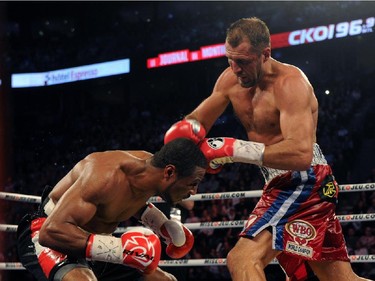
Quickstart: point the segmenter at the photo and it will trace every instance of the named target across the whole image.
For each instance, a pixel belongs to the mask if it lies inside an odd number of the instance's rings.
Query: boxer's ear
[[[164,170],[164,176],[166,179],[170,179],[174,177],[175,175],[175,166],[173,165],[167,165]]]
[[[264,62],[266,62],[271,56],[271,48],[269,47],[265,47],[262,53],[262,54],[264,57],[263,63]]]

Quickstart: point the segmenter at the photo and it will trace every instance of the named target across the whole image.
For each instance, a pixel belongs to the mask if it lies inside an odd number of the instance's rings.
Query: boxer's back
[[[150,157],[150,153],[142,152],[109,151],[103,152],[92,153],[76,164],[72,170],[63,178],[58,182],[49,196],[56,205],[61,200],[68,202],[72,200],[80,200],[84,204],[92,204],[96,206],[96,212],[89,222],[79,227],[94,233],[112,233],[117,226],[119,222],[129,219],[132,216],[145,204],[148,196],[135,196],[134,191],[134,187],[131,183],[134,176],[143,171],[144,167],[143,160]]]

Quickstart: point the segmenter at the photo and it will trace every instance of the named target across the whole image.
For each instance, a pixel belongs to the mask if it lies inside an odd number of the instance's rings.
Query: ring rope
[[[245,191],[214,193],[206,193],[193,195],[184,200],[198,201],[213,200],[260,197],[263,190],[255,190],[253,191]],[[209,259],[189,259],[167,260],[160,260],[159,265],[164,266],[182,267],[185,266],[219,266],[226,265],[226,258],[211,258]],[[209,222],[185,223],[184,225],[191,230],[213,228],[213,229],[222,228],[243,227],[247,220],[238,220],[236,221],[223,221]],[[22,202],[35,203],[41,203],[41,197],[37,196],[13,193],[5,192],[0,192],[0,199]],[[359,184],[355,184],[339,185],[339,190],[342,192],[375,191],[375,183],[361,183]],[[375,221],[375,213],[370,213],[368,214],[337,215],[337,217],[340,221],[345,222]],[[349,257],[352,263],[375,263],[375,255],[351,255]],[[4,262],[0,264],[0,270],[23,270],[25,269],[20,262]],[[0,224],[0,231],[11,232],[17,232],[17,225],[4,224]],[[149,202],[164,202],[163,198],[156,196],[150,198]],[[121,233],[125,232],[127,228],[123,227],[118,227],[114,233]],[[270,264],[277,264],[277,260],[273,260]]]
[[[222,221],[204,222],[188,223],[184,223],[184,226],[191,230],[210,229],[214,229],[244,227],[247,220],[235,220],[233,221]],[[336,216],[340,222],[354,222],[371,221],[375,221],[375,213],[367,213],[365,214],[356,214],[338,215]],[[0,231],[7,232],[17,232],[17,225],[0,224]],[[130,228],[126,227],[118,227],[114,233],[123,233],[125,232]]]
[[[231,192],[211,193],[204,193],[192,195],[187,199],[183,199],[190,201],[198,201],[217,200],[228,199],[251,198],[260,197],[263,191],[261,190],[254,190],[250,191],[235,191]],[[41,199],[40,196],[37,196],[21,194],[5,192],[0,192],[0,199],[15,201],[34,203],[40,203]],[[371,191],[375,191],[375,183],[361,183],[357,184],[353,184],[339,185],[340,192],[348,192]],[[148,201],[153,203],[164,202],[162,198],[158,196],[152,196]]]
[[[199,266],[222,266],[226,265],[226,258],[211,258],[207,259],[187,259],[165,260],[159,260],[159,266],[161,267],[165,266],[172,267]],[[353,255],[349,256],[351,263],[375,263],[375,255]],[[0,265],[0,270],[25,270],[21,263],[17,262],[2,262]],[[275,259],[269,264],[278,264],[277,260]]]
[[[35,203],[40,203],[41,201],[41,197],[39,196],[28,195],[22,194],[13,193],[5,192],[0,192],[0,199],[4,199],[5,200],[22,202]]]

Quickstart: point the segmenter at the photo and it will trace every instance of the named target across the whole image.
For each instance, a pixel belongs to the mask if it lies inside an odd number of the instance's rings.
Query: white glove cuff
[[[263,162],[263,156],[265,148],[265,144],[256,142],[239,140],[234,141],[233,154],[233,161],[236,162],[255,164],[261,166],[262,166]]]
[[[93,235],[91,245],[89,245],[90,249],[90,256],[88,259],[99,261],[114,263],[123,264],[123,251],[121,239],[110,235]]]
[[[161,227],[168,219],[160,210],[151,203],[148,203],[148,205],[145,210],[141,216],[141,222],[146,226],[150,228],[156,233],[160,236],[160,229]]]
[[[165,228],[170,236],[171,243],[178,247],[180,247],[184,245],[186,241],[186,238],[185,233],[183,229],[182,224],[176,221],[169,220],[164,224]],[[169,244],[168,241],[167,244]]]

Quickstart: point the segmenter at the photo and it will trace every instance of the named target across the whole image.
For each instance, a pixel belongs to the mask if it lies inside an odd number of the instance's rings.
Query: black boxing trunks
[[[336,260],[349,261],[341,226],[335,215],[335,211],[338,194],[338,185],[333,176],[330,166],[321,161],[322,164],[314,164],[308,171],[287,171],[275,176],[266,183],[261,197],[240,234],[241,237],[254,237],[263,230],[271,228],[273,237],[272,248],[283,252],[277,258],[280,264],[288,276],[294,281],[305,280],[309,271],[306,261],[317,261]]]
[[[39,231],[46,218],[28,214],[29,215],[24,216],[18,226],[17,231],[17,247],[19,259],[24,267],[35,276],[37,280],[47,281],[48,280],[62,280],[63,276],[73,268],[82,267],[89,267],[85,259],[72,259],[65,255],[51,249],[43,247],[39,244]]]
[[[112,264],[103,262],[89,261],[83,258],[74,258],[42,246],[39,243],[39,231],[43,224],[47,216],[46,209],[48,214],[53,203],[48,197],[50,187],[47,186],[42,196],[42,202],[36,214],[28,214],[21,219],[17,229],[17,248],[19,259],[23,266],[39,281],[61,281],[65,274],[75,268],[90,268],[98,279],[100,281],[135,280],[142,280],[142,273],[133,268],[118,264]]]

